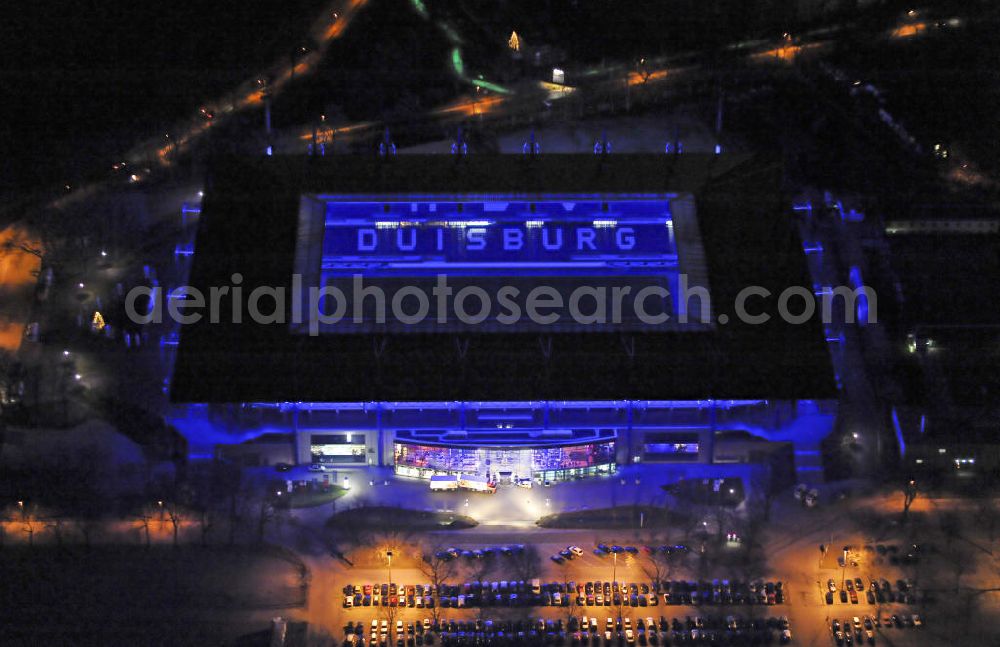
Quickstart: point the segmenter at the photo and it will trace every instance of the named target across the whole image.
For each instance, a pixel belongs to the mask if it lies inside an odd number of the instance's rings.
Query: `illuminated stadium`
[[[838,395],[828,348],[819,322],[745,324],[730,315],[736,295],[744,285],[761,285],[775,294],[792,285],[812,286],[801,245],[779,193],[780,168],[749,156],[400,156],[392,158],[230,159],[217,162],[204,199],[190,284],[206,293],[240,275],[244,296],[261,286],[284,287],[292,297],[276,307],[286,316],[280,323],[232,322],[233,304],[223,299],[219,319],[183,326],[171,386],[175,424],[195,447],[261,446],[262,437],[286,444],[287,453],[243,452],[246,464],[266,464],[286,455],[297,464],[321,463],[341,468],[392,467],[398,476],[427,479],[436,474],[475,474],[496,483],[545,482],[611,474],[623,464],[722,465],[770,460],[777,456],[806,480],[821,478],[820,442],[835,427]],[[380,317],[378,302],[352,292],[351,282],[359,275],[391,296],[408,285],[431,294],[443,274],[454,294],[474,285],[491,295],[508,285],[523,294],[544,283],[565,303],[581,287],[645,290],[646,298],[621,303],[614,316],[599,317],[596,297],[576,302],[589,319],[506,320],[504,311],[467,298],[467,309],[482,315],[471,322],[434,303],[419,322]],[[295,311],[309,301],[309,286],[337,288],[343,297],[324,302],[324,312],[363,313],[314,323]],[[754,302],[754,312],[776,314],[774,301]],[[419,299],[401,300],[409,314],[419,309]]]

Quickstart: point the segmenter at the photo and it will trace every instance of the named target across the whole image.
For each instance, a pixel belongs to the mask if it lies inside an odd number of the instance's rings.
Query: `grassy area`
[[[580,528],[621,529],[636,528],[651,528],[666,527],[670,522],[677,523],[678,514],[662,508],[643,506],[622,506],[618,507],[558,513],[543,517],[537,523],[540,527],[569,529]]]
[[[100,546],[89,550],[74,548],[7,546],[0,550],[0,624],[4,629],[4,645],[37,644],[220,644],[256,628],[265,628],[270,617],[304,604],[307,595],[302,585],[300,567],[280,552],[266,547],[142,547]]]
[[[330,518],[328,525],[348,525],[356,529],[377,530],[388,528],[400,530],[418,531],[435,530],[443,528],[460,529],[476,527],[477,522],[469,516],[447,513],[415,510],[393,507],[363,507],[337,513]]]
[[[338,486],[333,486],[330,491],[325,492],[317,490],[306,490],[294,492],[290,495],[286,495],[283,500],[287,506],[294,509],[320,506],[331,502],[343,496],[347,490]]]

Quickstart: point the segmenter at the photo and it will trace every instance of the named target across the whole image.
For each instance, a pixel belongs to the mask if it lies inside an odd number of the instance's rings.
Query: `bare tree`
[[[763,543],[765,527],[764,521],[759,518],[750,518],[741,525],[738,532],[739,542],[738,550],[732,566],[744,581],[752,581],[763,577],[767,570],[767,554]]]
[[[496,565],[494,559],[489,555],[484,555],[478,559],[472,564],[471,574],[474,579],[478,581],[482,581],[488,577]]]
[[[13,353],[6,350],[0,350],[0,403],[15,402],[17,393],[26,375],[26,372],[23,366],[16,358]]]
[[[718,544],[722,542],[726,533],[730,532],[734,523],[735,516],[732,508],[728,506],[720,504],[710,506],[710,517],[715,527],[715,540]]]
[[[568,625],[571,619],[577,616],[581,608],[578,597],[578,593],[575,589],[571,591],[567,588],[565,595],[567,596],[568,602],[564,603],[564,621]]]
[[[771,510],[776,493],[772,477],[772,471],[769,464],[763,470],[755,472],[750,483],[751,490],[750,495],[747,499],[747,503],[752,515],[759,515],[764,522],[770,521]]]
[[[976,511],[977,524],[986,531],[989,549],[992,554],[992,546],[996,539],[996,532],[998,517],[1000,517],[1000,511],[992,498],[985,498],[978,505]]]
[[[952,583],[954,592],[957,594],[961,587],[961,579],[967,573],[975,570],[975,556],[969,546],[958,542],[949,542],[944,557],[944,561],[948,568],[953,579]]]
[[[13,254],[24,253],[43,258],[45,254],[44,248],[39,240],[34,239],[26,228],[22,227],[12,227],[7,230],[9,235],[0,246],[0,253],[5,254]]]
[[[36,532],[43,527],[42,515],[37,505],[30,502],[18,501],[16,517],[22,531],[27,537],[29,546],[33,546],[34,537]]]
[[[158,512],[153,510],[152,506],[144,505],[135,517],[139,523],[139,528],[143,531],[145,539],[145,545],[147,549],[151,547],[150,526],[151,521],[155,518]]]
[[[537,577],[540,573],[540,557],[536,548],[532,545],[527,545],[524,550],[514,554],[510,558],[511,568],[517,579],[527,581]]]
[[[380,618],[385,619],[389,627],[390,636],[391,632],[395,631],[395,624],[398,614],[397,609],[399,607],[387,604],[383,600],[383,606],[380,606],[378,614]],[[437,611],[437,606],[435,606],[433,610]],[[435,616],[435,620],[437,620],[437,616]]]
[[[176,502],[170,502],[165,506],[167,517],[171,525],[173,545],[176,549],[178,545],[179,535],[179,529],[184,520],[186,513]]]
[[[242,496],[244,489],[242,470],[237,466],[222,462],[216,462],[212,468],[210,489],[213,494],[209,495],[207,501],[214,503],[216,495],[225,509],[228,534],[228,545],[233,546],[236,540],[236,534],[244,518],[244,504]]]
[[[673,566],[673,551],[660,551],[658,547],[668,541],[666,534],[652,534],[648,539],[648,549],[642,556],[640,562],[641,568],[646,577],[658,587],[663,580],[669,579]]]
[[[74,517],[73,523],[77,531],[83,539],[85,547],[88,551],[92,548],[92,543],[94,535],[102,526],[102,516],[100,511],[96,505],[85,503],[78,508]]]
[[[256,535],[258,543],[263,543],[267,526],[276,519],[276,510],[273,501],[266,491],[258,493],[253,502],[253,507],[256,530]]]
[[[64,544],[64,537],[65,521],[58,513],[45,520],[44,527],[50,530],[56,542],[57,547],[62,548]]]
[[[13,517],[10,508],[6,506],[0,507],[0,549],[2,549],[5,545],[7,530],[7,524],[12,521]]]
[[[210,505],[198,505],[195,511],[197,521],[200,533],[200,543],[203,547],[208,545],[208,537],[215,524],[216,518],[215,509]]]
[[[443,546],[427,545],[424,550],[419,563],[420,570],[429,580],[434,589],[440,594],[442,585],[456,574],[457,566],[453,558],[444,556]],[[436,604],[431,611],[434,621],[438,621],[440,617],[440,605]]]
[[[917,497],[918,490],[917,492],[916,480],[911,479],[902,487],[904,497],[902,515],[901,519],[904,524],[907,521],[909,510],[912,504]]]

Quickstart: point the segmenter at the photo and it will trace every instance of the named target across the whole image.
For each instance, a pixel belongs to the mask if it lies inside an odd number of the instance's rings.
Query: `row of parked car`
[[[841,603],[848,603],[857,604],[864,599],[870,604],[896,603],[907,604],[912,604],[916,602],[916,591],[909,581],[904,579],[897,580],[895,591],[890,582],[884,578],[879,579],[871,578],[867,587],[860,576],[853,579],[846,579],[842,588],[839,589],[839,598]],[[838,588],[836,581],[832,578],[827,581],[826,604],[833,604]]]
[[[874,645],[876,641],[875,629],[882,627],[921,627],[925,624],[919,614],[891,614],[885,614],[881,620],[877,615],[859,617],[855,615],[850,621],[835,619],[831,621],[831,631],[837,645],[851,645],[855,643],[861,645],[866,642],[870,645]]]
[[[558,553],[550,556],[551,560],[557,563],[563,563],[568,560],[571,560],[584,554],[584,552],[579,546],[571,545],[562,550]]]
[[[394,637],[396,647],[414,647],[434,644],[439,639],[442,646],[461,645],[569,645],[573,647],[625,645],[653,646],[679,644],[735,645],[773,643],[776,638],[783,643],[791,642],[792,635],[788,617],[745,619],[739,616],[700,616],[669,619],[663,616],[640,618],[606,617],[602,623],[597,617],[570,617],[566,623],[561,619],[494,620],[482,619],[463,621],[450,620],[432,621],[427,618],[414,622],[396,621],[393,627],[388,620],[371,619],[368,643],[371,647],[391,647]],[[365,644],[365,625],[351,621],[345,627],[345,646]]]
[[[524,553],[526,547],[522,544],[511,544],[513,545],[495,546],[473,550],[450,547],[440,550],[435,553],[435,557],[442,560],[447,561],[461,557],[470,560],[518,555]]]
[[[516,607],[521,606],[569,605],[569,597],[553,596],[554,589],[547,585],[543,586],[539,579],[527,581],[522,580],[500,581],[474,581],[461,584],[420,584],[410,585],[384,584],[346,585],[343,590],[345,608],[359,606],[380,606],[418,608],[432,608],[437,604],[444,608],[454,608],[500,606]]]
[[[749,582],[714,579],[710,581],[668,581],[662,583],[663,597],[666,604],[699,605],[720,604],[724,605],[739,604],[757,604],[768,605],[783,604],[785,593],[782,581],[767,581],[757,580]]]
[[[665,605],[711,605],[756,604],[771,605],[784,603],[783,582],[762,581],[744,582],[725,579],[708,581],[665,580],[651,583],[589,581],[581,583],[543,582],[537,579],[504,581],[474,581],[461,584],[421,584],[409,585],[385,584],[345,585],[344,590],[344,608],[367,606],[383,607],[432,608],[439,604],[442,608],[545,606],[568,606],[575,602],[578,606],[595,607],[619,606],[640,607],[659,606],[661,598]]]

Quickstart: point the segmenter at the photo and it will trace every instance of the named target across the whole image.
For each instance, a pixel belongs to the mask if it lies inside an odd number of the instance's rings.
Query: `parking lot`
[[[654,553],[666,548],[682,554],[693,549],[678,544],[646,545],[638,541],[612,541],[614,537],[587,531],[536,532],[537,542],[527,544],[528,533],[509,536],[526,543],[502,544],[488,541],[504,535],[481,535],[482,540],[438,544],[434,557],[455,567],[454,574],[435,589],[420,564],[393,564],[392,578],[396,588],[394,607],[386,568],[353,569],[344,573],[335,590],[322,597],[337,619],[335,641],[372,646],[371,619],[378,620],[375,645],[382,645],[381,620],[386,620],[385,645],[389,647],[448,644],[670,645],[675,644],[780,644],[783,639],[792,644],[870,644],[921,645],[933,643],[934,618],[927,618],[917,600],[919,589],[909,584],[902,592],[897,578],[889,578],[893,568],[886,561],[884,579],[875,577],[884,602],[880,602],[867,577],[857,587],[855,567],[828,569],[821,580],[805,573],[792,573],[788,580],[741,581],[738,577],[697,580],[687,566],[679,566],[656,587],[648,572]],[[538,578],[518,579],[520,551],[534,552],[538,563]],[[848,578],[858,597],[857,604],[839,602]],[[830,576],[836,576],[834,602],[826,604]],[[839,643],[833,621],[837,619],[842,637]],[[584,615],[589,626],[596,622],[597,630],[583,628]],[[397,620],[403,622],[401,634],[395,631]],[[867,592],[872,591],[875,603],[869,604]],[[343,608],[349,594],[352,608]],[[379,603],[373,602],[377,583]],[[853,625],[857,615],[860,632]]]

